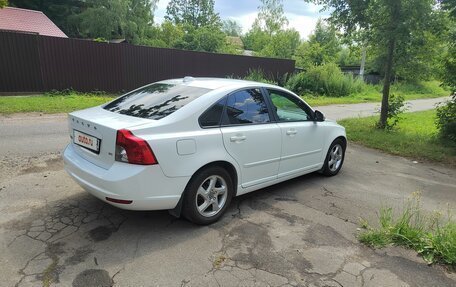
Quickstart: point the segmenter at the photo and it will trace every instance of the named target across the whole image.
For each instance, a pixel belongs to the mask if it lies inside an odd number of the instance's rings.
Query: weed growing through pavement
[[[359,240],[368,246],[380,248],[389,245],[395,245],[408,247],[418,252],[428,264],[437,263],[442,263],[456,267],[456,223],[452,217],[449,206],[447,208],[448,211],[445,217],[441,212],[435,212],[429,215],[423,211],[421,203],[421,194],[416,192],[406,201],[403,208],[397,212],[391,207],[384,207],[380,209],[378,227],[374,228],[365,220],[362,220],[361,225],[365,230],[358,235]]]

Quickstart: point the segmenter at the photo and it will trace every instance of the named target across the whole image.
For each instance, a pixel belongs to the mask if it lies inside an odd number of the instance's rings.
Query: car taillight
[[[158,164],[154,154],[148,144],[145,140],[140,138],[133,135],[131,131],[124,129],[117,131],[115,161],[126,162],[133,164],[150,165]]]

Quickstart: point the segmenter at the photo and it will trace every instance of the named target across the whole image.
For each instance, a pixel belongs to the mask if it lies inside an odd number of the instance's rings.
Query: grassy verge
[[[362,222],[362,226],[366,230],[358,235],[359,240],[367,245],[374,247],[383,247],[389,245],[396,245],[408,247],[418,252],[429,264],[437,262],[447,264],[456,268],[456,222],[452,221],[450,213],[446,218],[442,218],[442,213],[436,212],[431,215],[426,214],[421,210],[420,199],[419,195],[415,195],[407,201],[403,209],[395,213],[392,207],[385,207],[380,210],[379,215],[378,227],[372,227],[365,221]]]
[[[401,119],[396,127],[391,131],[385,131],[374,128],[378,120],[378,116],[370,117],[341,120],[339,123],[345,126],[348,138],[352,141],[374,148],[397,155],[440,162],[452,165],[456,165],[456,143],[442,140],[438,136],[438,131],[435,125],[435,110],[420,112],[401,114]]]
[[[0,97],[0,114],[22,113],[29,112],[56,113],[63,113],[86,108],[102,104],[112,99],[113,96],[108,94],[78,93],[70,90],[69,92],[53,93],[37,96],[9,96]],[[367,85],[363,92],[343,97],[335,97],[304,95],[303,97],[311,106],[318,106],[334,104],[350,104],[368,102],[381,102],[381,86],[377,85]],[[407,100],[425,98],[435,98],[449,95],[450,92],[441,87],[439,81],[431,81],[418,84],[396,84],[392,85],[392,94],[401,95]]]
[[[64,113],[86,108],[102,104],[113,99],[113,95],[101,94],[66,92],[67,93],[48,94],[37,96],[6,96],[0,97],[0,114],[22,113],[31,112],[54,113]]]
[[[349,104],[371,102],[381,102],[382,93],[381,95],[382,85],[368,85],[365,91],[347,96],[343,97],[332,97],[322,96],[302,95],[303,99],[312,106],[320,106],[334,104]],[[447,96],[451,93],[440,85],[439,81],[426,81],[418,84],[398,83],[391,85],[391,92],[392,94],[404,96],[405,100],[421,99],[426,98],[434,98]]]

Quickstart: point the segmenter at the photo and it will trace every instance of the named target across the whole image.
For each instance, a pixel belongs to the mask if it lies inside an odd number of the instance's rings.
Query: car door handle
[[[293,129],[289,129],[291,130],[287,130],[286,133],[287,135],[291,136],[297,134],[297,130]]]
[[[233,142],[241,142],[246,140],[246,136],[241,135],[238,135],[230,137],[230,141]]]

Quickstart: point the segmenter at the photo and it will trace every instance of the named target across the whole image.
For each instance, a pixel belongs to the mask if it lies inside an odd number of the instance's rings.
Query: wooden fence
[[[201,77],[224,77],[228,76],[239,77],[245,76],[251,69],[258,69],[273,78],[280,79],[285,74],[293,72],[295,64],[293,60],[276,59],[246,56],[230,55],[162,48],[157,48],[124,44],[116,44],[102,43],[86,40],[62,38],[7,32],[0,32],[0,93],[42,92],[56,90],[72,89],[85,92],[92,91],[118,92],[127,91],[149,83],[165,79],[188,76]]]

